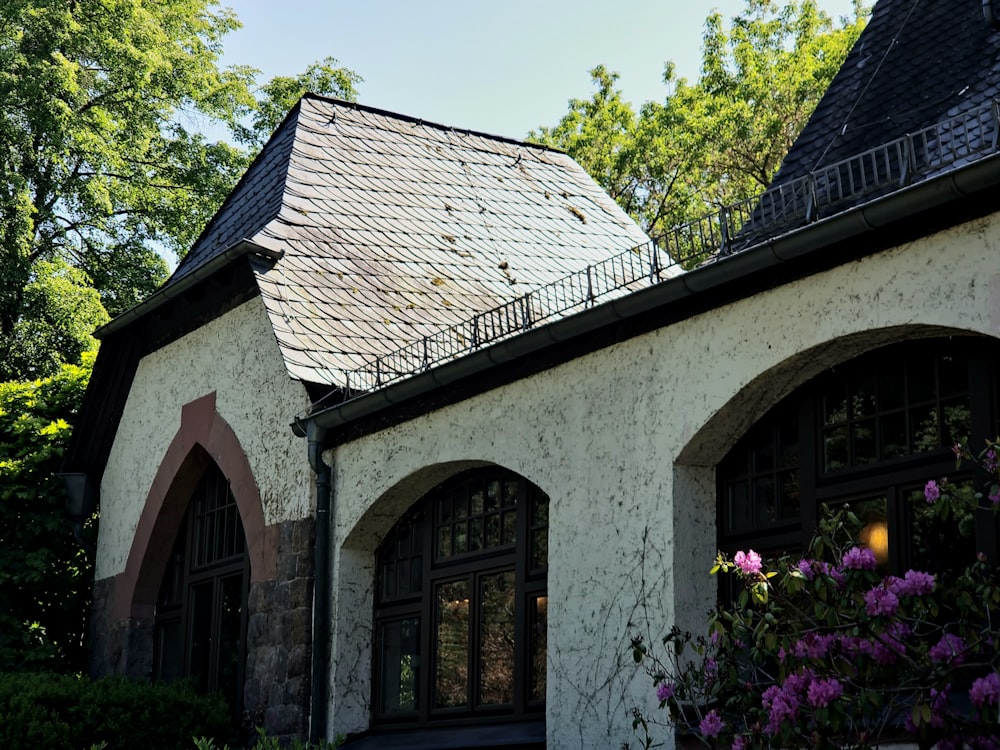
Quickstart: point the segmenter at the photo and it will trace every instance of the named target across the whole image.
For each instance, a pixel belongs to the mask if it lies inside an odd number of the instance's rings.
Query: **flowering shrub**
[[[648,715],[636,710],[633,724],[646,748],[654,747],[655,726],[664,725],[716,748],[875,748],[889,741],[905,741],[923,747],[1000,749],[1000,570],[982,554],[944,582],[926,572],[911,569],[899,577],[881,572],[874,553],[856,542],[862,524],[846,505],[832,512],[826,508],[806,559],[788,556],[768,561],[752,550],[718,556],[711,573],[732,575],[740,592],[710,617],[708,637],[694,637],[675,628],[663,639],[663,649],[655,652],[638,638],[632,640],[633,656],[652,676],[660,711]],[[972,458],[988,477],[985,493],[956,492],[946,479],[927,483],[923,497],[942,518],[971,511],[960,504],[997,509],[1000,504],[997,458],[1000,448],[994,440],[976,457],[964,445],[954,447],[959,463]]]

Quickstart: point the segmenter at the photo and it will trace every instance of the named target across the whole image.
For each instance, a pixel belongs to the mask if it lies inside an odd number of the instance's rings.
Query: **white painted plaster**
[[[312,509],[312,474],[307,462],[305,442],[293,436],[288,424],[310,402],[301,383],[289,379],[260,299],[255,298],[141,360],[133,382],[104,475],[101,490],[101,515],[96,573],[98,580],[123,571],[142,508],[162,459],[179,428],[183,405],[215,391],[217,411],[234,431],[248,459],[259,489],[266,525],[307,516]]]
[[[336,448],[330,457],[334,470],[335,512],[330,726],[340,732],[367,728],[371,633],[372,551],[395,518],[435,482],[470,461],[497,463],[525,476],[550,495],[547,734],[549,749],[617,747],[632,740],[630,707],[653,705],[650,679],[632,666],[627,644],[635,631],[656,642],[669,625],[696,626],[715,597],[707,572],[715,553],[714,463],[768,407],[824,367],[883,342],[926,334],[928,325],[994,335],[1000,328],[1000,219],[993,217],[956,228],[702,314]]]

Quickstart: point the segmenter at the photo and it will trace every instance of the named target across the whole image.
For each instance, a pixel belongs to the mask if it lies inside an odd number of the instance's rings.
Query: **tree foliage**
[[[65,514],[65,493],[56,475],[89,375],[93,354],[83,356],[83,366],[63,365],[56,375],[31,382],[0,382],[0,672],[40,670],[78,671],[86,667],[83,639],[92,582],[92,562],[75,541]]]
[[[159,253],[166,250],[182,256],[246,167],[252,154],[226,141],[210,141],[201,132],[211,125],[224,127],[243,145],[259,146],[305,87],[351,99],[359,78],[328,59],[309,68],[302,76],[278,79],[257,88],[255,70],[247,67],[220,68],[221,39],[240,24],[231,11],[219,9],[213,0],[175,0],[166,4],[133,0],[12,0],[0,5],[0,359],[6,359],[15,345],[15,329],[31,325],[38,308],[29,291],[53,275],[38,264],[53,261],[84,272],[112,315],[137,303],[165,279],[167,268]],[[72,348],[57,351],[59,361],[75,362]],[[19,374],[9,366],[4,376]]]
[[[731,202],[748,198],[766,188],[861,31],[868,13],[860,0],[855,0],[853,16],[835,21],[818,7],[816,0],[792,0],[783,6],[772,0],[747,0],[746,9],[727,26],[718,12],[709,15],[705,25],[700,76],[694,83],[677,77],[672,62],[666,65],[663,78],[668,92],[662,102],[647,102],[636,112],[616,86],[618,76],[600,65],[590,72],[596,90],[589,100],[572,99],[567,113],[557,125],[530,133],[530,138],[567,150],[653,237]]]

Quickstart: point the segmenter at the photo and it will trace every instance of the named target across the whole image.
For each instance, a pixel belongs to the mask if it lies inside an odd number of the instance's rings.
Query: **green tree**
[[[85,668],[84,632],[92,582],[92,562],[75,541],[64,512],[66,495],[54,473],[58,470],[71,427],[89,377],[94,354],[84,355],[82,366],[63,365],[56,375],[35,381],[0,383],[0,672],[42,670],[80,671]]]
[[[663,79],[668,91],[662,102],[647,102],[637,113],[615,86],[618,76],[600,65],[590,73],[597,90],[589,100],[572,99],[567,113],[556,126],[532,132],[529,138],[567,150],[653,237],[734,201],[749,198],[766,188],[865,24],[867,10],[860,0],[855,0],[853,16],[834,21],[812,0],[792,0],[783,6],[772,0],[748,0],[745,10],[726,27],[720,14],[712,12],[705,23],[700,78],[692,83],[676,76],[673,63],[666,63]]]
[[[37,378],[58,371],[63,362],[80,362],[84,352],[95,350],[97,343],[92,334],[96,327],[108,321],[108,315],[101,303],[100,296],[92,286],[86,274],[61,260],[37,260],[22,292],[22,312],[4,341],[4,355],[0,360],[0,381]]]
[[[311,67],[300,77],[278,79],[255,90],[257,71],[248,67],[220,68],[221,39],[240,24],[231,11],[220,9],[214,0],[174,0],[165,4],[132,0],[10,0],[0,5],[0,360],[7,359],[15,344],[15,329],[28,323],[36,310],[29,289],[45,276],[38,263],[59,261],[86,273],[112,315],[134,305],[165,279],[167,268],[159,252],[183,255],[247,166],[251,154],[227,141],[209,141],[200,131],[211,125],[222,125],[243,145],[259,145],[280,119],[275,111],[287,108],[308,85],[324,93],[352,99],[358,77],[328,59]],[[72,349],[58,352],[60,361],[74,361]]]

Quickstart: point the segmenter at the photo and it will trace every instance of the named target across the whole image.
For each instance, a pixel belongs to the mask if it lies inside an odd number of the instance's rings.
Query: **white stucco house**
[[[788,550],[810,536],[820,503],[850,502],[887,535],[886,564],[938,566],[972,550],[997,556],[997,521],[986,512],[971,529],[929,527],[908,501],[925,481],[955,469],[949,447],[957,437],[996,435],[1000,426],[1000,120],[1000,35],[980,0],[959,0],[912,13],[912,1],[883,0],[765,197],[650,242],[569,158],[539,147],[428,124],[362,106],[308,96],[292,112],[165,287],[141,306],[109,324],[65,469],[88,474],[99,494],[101,516],[94,599],[93,672],[168,678],[185,674],[226,694],[280,735],[349,736],[356,747],[617,747],[631,739],[631,709],[653,705],[650,680],[630,663],[630,637],[656,638],[674,624],[697,630],[717,596],[707,572],[718,549]]]

